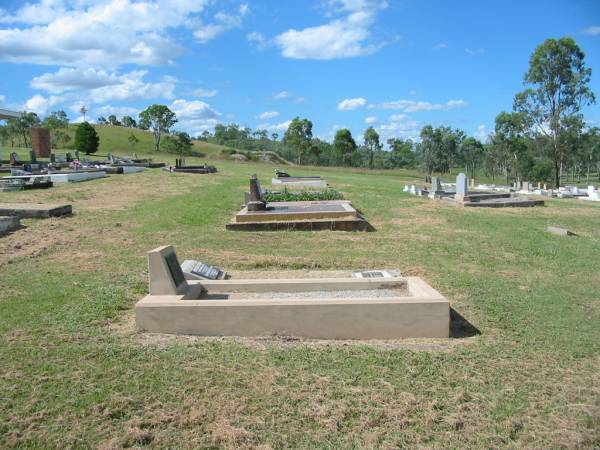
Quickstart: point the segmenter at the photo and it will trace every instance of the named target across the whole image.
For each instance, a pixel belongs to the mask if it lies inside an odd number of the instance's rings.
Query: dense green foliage
[[[268,191],[263,194],[263,199],[268,202],[278,202],[301,201],[313,201],[336,200],[342,200],[343,196],[341,193],[333,189],[329,188],[322,191],[312,191],[308,190],[298,191],[291,191],[284,187],[284,190],[280,192],[272,192]]]
[[[77,128],[75,134],[74,144],[76,150],[84,152],[88,155],[98,152],[99,142],[99,137],[94,127],[87,122],[82,122]]]

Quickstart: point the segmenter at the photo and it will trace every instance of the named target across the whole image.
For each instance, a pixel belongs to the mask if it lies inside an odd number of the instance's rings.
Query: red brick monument
[[[48,158],[51,154],[51,137],[49,129],[41,128],[31,128],[30,132],[31,136],[32,148],[37,158],[38,157],[43,157]]]

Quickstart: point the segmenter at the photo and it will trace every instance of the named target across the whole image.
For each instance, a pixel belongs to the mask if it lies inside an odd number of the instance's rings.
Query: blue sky
[[[587,65],[593,69],[591,88],[600,96],[600,0],[474,2],[379,0],[241,0],[45,0],[30,2],[0,0],[0,107],[31,110],[41,115],[63,108],[75,122],[82,119],[78,111],[83,103],[89,109],[88,117],[129,114],[135,116],[150,103],[163,103],[174,109],[180,121],[176,128],[196,134],[219,123],[235,122],[251,128],[265,128],[282,136],[289,120],[296,116],[312,119],[315,135],[330,141],[338,127],[348,127],[357,138],[372,124],[385,139],[391,137],[415,138],[424,124],[447,125],[458,128],[483,139],[493,128],[494,117],[502,110],[511,110],[514,94],[523,88],[522,81],[532,51],[547,37],[573,36],[586,54]],[[591,124],[600,125],[600,106],[585,109],[585,116]]]

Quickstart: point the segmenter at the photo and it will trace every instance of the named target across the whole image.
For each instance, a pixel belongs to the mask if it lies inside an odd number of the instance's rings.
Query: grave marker
[[[466,196],[467,196],[467,179],[465,174],[463,173],[459,173],[456,179],[456,191],[455,198],[457,198],[461,200]]]

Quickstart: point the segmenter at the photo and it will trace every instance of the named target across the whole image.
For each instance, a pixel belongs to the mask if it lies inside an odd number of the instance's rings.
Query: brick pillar
[[[31,128],[30,132],[31,136],[32,148],[36,156],[46,158],[50,157],[51,151],[51,137],[49,129],[41,128]]]

